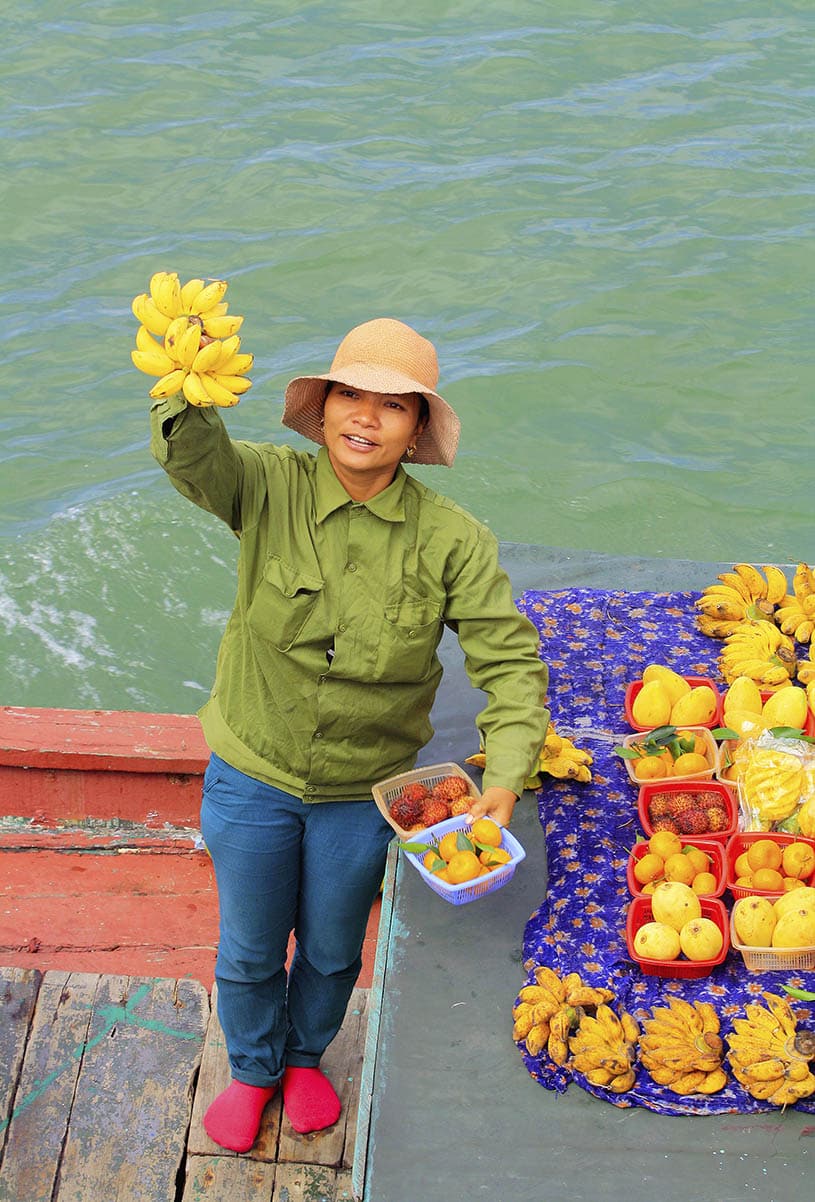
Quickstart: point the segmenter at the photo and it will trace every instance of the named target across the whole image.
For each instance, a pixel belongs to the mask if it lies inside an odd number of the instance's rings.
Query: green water
[[[128,361],[136,326],[128,304],[157,268],[229,279],[231,311],[244,314],[243,347],[256,355],[252,390],[226,419],[236,436],[281,441],[281,393],[290,375],[326,368],[339,338],[356,322],[384,314],[410,321],[437,344],[443,391],[461,413],[464,435],[455,468],[414,469],[482,518],[504,542],[711,561],[812,562],[813,240],[815,221],[815,15],[809,0],[523,2],[487,6],[419,0],[390,18],[373,2],[182,5],[12,0],[4,9],[0,110],[3,137],[2,370],[0,509],[0,704],[193,710],[208,691],[217,642],[233,593],[234,539],[175,495],[146,452],[147,380]]]

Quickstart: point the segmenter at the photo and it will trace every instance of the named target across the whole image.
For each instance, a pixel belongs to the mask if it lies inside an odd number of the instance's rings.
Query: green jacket
[[[544,704],[549,672],[539,658],[537,630],[515,607],[508,577],[498,564],[497,543],[491,532],[450,500],[434,492],[399,468],[390,487],[365,503],[353,502],[337,479],[324,447],[315,455],[280,446],[231,440],[216,408],[193,408],[178,396],[154,403],[151,413],[151,451],[180,493],[224,521],[240,536],[237,595],[219,650],[214,687],[199,716],[210,748],[238,769],[307,801],[370,799],[371,783],[411,768],[433,732],[429,715],[443,671],[436,652],[446,624],[457,632],[469,678],[488,698],[477,719],[488,757],[483,786],[500,785],[520,794],[542,744],[549,716]]]

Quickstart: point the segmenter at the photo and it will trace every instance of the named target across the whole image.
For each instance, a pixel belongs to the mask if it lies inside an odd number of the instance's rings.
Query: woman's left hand
[[[502,827],[509,826],[517,799],[517,795],[509,790],[496,785],[485,790],[481,797],[474,801],[469,811],[473,818],[488,817]]]

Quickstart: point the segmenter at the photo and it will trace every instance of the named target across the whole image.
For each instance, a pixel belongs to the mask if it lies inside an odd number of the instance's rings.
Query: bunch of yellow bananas
[[[538,1056],[546,1049],[549,1058],[560,1067],[566,1063],[569,1053],[569,1031],[579,1023],[585,1007],[597,1007],[614,998],[613,992],[604,988],[586,986],[578,973],[571,973],[562,978],[555,970],[547,966],[539,965],[534,968],[535,983],[524,986],[519,993],[513,1012],[513,1038],[517,1044],[523,1043],[529,1055]]]
[[[524,788],[534,790],[542,786],[541,774],[546,774],[558,779],[569,779],[582,782],[589,782],[592,778],[590,766],[593,762],[592,753],[579,749],[569,738],[557,734],[550,719],[542,749],[540,753],[536,772],[525,781]],[[478,753],[466,758],[465,763],[484,769],[486,765],[486,757],[482,748]]]
[[[815,1077],[810,1070],[809,1061],[815,1052],[811,1036],[797,1032],[797,1022],[788,1002],[778,995],[763,992],[766,1008],[758,1003],[746,1004],[745,1009],[746,1018],[733,1020],[734,1030],[727,1038],[729,1060],[735,1077],[752,1097],[783,1107],[815,1093]]]
[[[593,762],[593,758],[590,752],[578,748],[570,738],[557,734],[552,722],[550,721],[543,747],[540,752],[537,777],[537,784],[527,785],[534,788],[540,787],[540,774],[545,774],[557,779],[567,779],[585,783],[591,781],[592,777],[590,767]]]
[[[725,637],[725,646],[718,660],[719,669],[729,685],[740,676],[748,676],[767,691],[787,685],[796,673],[797,661],[793,641],[771,622],[763,621],[758,623],[745,622],[735,631]]]
[[[785,595],[780,602],[774,618],[780,629],[800,643],[810,643],[815,632],[815,573],[806,563],[802,562],[797,566],[793,579],[793,593]]]
[[[703,634],[718,638],[724,638],[733,633],[744,623],[772,621],[775,609],[787,593],[787,580],[783,570],[773,565],[764,566],[764,575],[750,563],[735,564],[732,572],[721,573],[717,578],[720,583],[708,586],[694,604],[700,612],[696,623]]]
[[[640,1048],[641,1062],[656,1083],[679,1095],[717,1093],[727,1085],[727,1076],[722,1066],[724,1046],[719,1034],[720,1022],[714,1007],[708,1002],[691,1003],[673,996],[666,1007],[654,1007],[651,1017],[644,1020]]]
[[[636,1079],[634,1067],[637,1043],[640,1035],[639,1026],[631,1015],[623,1010],[618,1017],[608,1005],[604,1003],[597,1006],[594,1016],[585,1013],[580,1017],[577,1031],[570,1037],[569,1045],[572,1056],[569,1067],[583,1074],[592,1085],[608,1088],[611,1092],[619,1094],[632,1088]]]
[[[244,318],[227,315],[228,305],[223,299],[228,286],[224,280],[208,282],[194,278],[182,286],[177,273],[157,272],[151,278],[148,292],[133,298],[132,310],[140,325],[136,335],[136,349],[130,353],[134,365],[146,374],[160,377],[148,394],[155,399],[170,397],[182,391],[187,401],[194,406],[233,406],[252,385],[245,375],[254,362],[252,354],[241,354],[238,332]]]

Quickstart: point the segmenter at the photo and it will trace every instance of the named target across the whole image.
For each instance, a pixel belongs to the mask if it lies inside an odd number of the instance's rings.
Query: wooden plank
[[[186,1179],[182,1202],[271,1202],[276,1172],[276,1165],[228,1155],[202,1156],[195,1155],[188,1158]]]
[[[59,1162],[71,1112],[72,1102],[87,1037],[98,980],[96,975],[49,972],[42,979],[8,1131],[8,1139],[0,1174],[0,1199],[4,1202],[51,1202],[58,1173]]]
[[[325,1165],[281,1163],[277,1167],[272,1202],[336,1202],[336,1171]]]
[[[210,754],[196,715],[131,711],[79,710],[2,706],[0,710],[0,765],[18,765],[30,768],[60,768],[149,772],[202,773]]]
[[[37,970],[12,968],[0,968],[0,1167],[2,1163],[12,1108],[17,1089],[29,1028],[42,978]]]
[[[336,1089],[342,1104],[342,1111],[338,1123],[324,1131],[301,1135],[294,1131],[283,1112],[278,1151],[278,1161],[313,1165],[348,1166],[352,1165],[367,1016],[368,991],[358,988],[353,991],[342,1027],[323,1056],[321,1067]]]
[[[99,821],[140,823],[159,830],[165,823],[185,827],[197,826],[201,799],[203,764],[197,772],[181,772],[155,764],[152,770],[119,770],[110,765],[102,771],[90,766],[82,769],[42,768],[0,764],[0,814],[27,819],[42,826],[55,826],[92,820]]]
[[[176,1176],[183,1161],[193,1084],[201,1054],[210,1006],[206,992],[198,982],[119,977],[107,977],[99,979],[62,1157],[55,1202],[85,1202],[96,1198],[111,1202],[176,1202]]]

